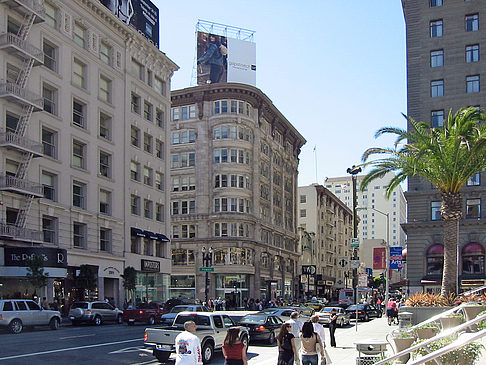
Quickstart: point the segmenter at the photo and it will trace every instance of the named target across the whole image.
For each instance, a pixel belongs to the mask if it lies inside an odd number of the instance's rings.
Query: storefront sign
[[[44,262],[44,267],[48,267],[67,268],[67,251],[63,249],[49,248],[23,247],[5,247],[4,251],[5,265],[6,266],[28,267],[28,263],[27,261],[32,259],[36,256],[42,257]]]
[[[160,272],[160,262],[158,261],[149,260],[141,259],[141,271],[144,272]]]

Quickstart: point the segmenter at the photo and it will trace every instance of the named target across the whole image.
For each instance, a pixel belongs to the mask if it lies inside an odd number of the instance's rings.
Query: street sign
[[[371,268],[366,268],[366,270],[368,277],[372,278],[373,276],[373,269]]]
[[[358,269],[360,266],[360,261],[358,260],[351,260],[351,268],[354,269]]]
[[[214,268],[212,267],[200,267],[199,270],[201,272],[214,272]]]
[[[302,268],[302,274],[307,275],[312,275],[316,274],[316,265],[303,265]]]
[[[359,248],[360,242],[359,243],[359,238],[351,238],[351,243],[350,247],[353,248]]]
[[[366,273],[362,274],[364,273],[360,274],[359,273],[358,282],[358,286],[361,287],[367,287],[368,285],[368,275]]]
[[[345,270],[349,268],[349,258],[347,257],[342,256],[338,257],[338,262],[337,260],[338,265],[340,268]]]
[[[345,286],[345,284],[344,279],[340,278],[337,278],[334,286],[336,288],[344,288]]]

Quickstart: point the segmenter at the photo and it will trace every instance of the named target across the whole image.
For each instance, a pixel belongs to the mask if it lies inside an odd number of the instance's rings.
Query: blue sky
[[[386,138],[374,139],[373,135],[378,128],[391,125],[406,128],[406,122],[401,113],[406,113],[406,72],[405,27],[400,0],[254,0],[200,1],[184,0],[174,1],[152,0],[160,9],[160,47],[180,68],[172,78],[172,90],[190,86],[195,52],[195,28],[198,19],[254,30],[257,55],[257,85],[273,102],[307,141],[300,154],[299,187],[316,182],[315,155],[317,159],[317,182],[323,185],[325,177],[345,176],[347,167],[360,162],[363,151],[370,146],[390,146],[392,141]]]

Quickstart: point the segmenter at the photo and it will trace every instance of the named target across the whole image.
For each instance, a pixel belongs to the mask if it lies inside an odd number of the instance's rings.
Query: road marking
[[[89,337],[95,336],[95,334],[89,334],[85,335],[71,336],[70,336],[58,338],[61,339],[70,339],[74,338]]]
[[[20,358],[36,356],[40,355],[56,353],[82,349],[98,347],[107,346],[125,343],[138,341],[142,341],[142,339],[138,338],[137,339],[133,339],[113,342],[98,344],[82,346],[66,348],[62,349],[52,350],[32,353],[17,355],[2,357],[1,356],[0,361],[5,360]]]
[[[128,347],[118,350],[114,350],[116,351],[109,352],[109,354],[115,354],[120,353],[133,352],[146,350],[142,347]],[[152,351],[149,352],[152,353]]]

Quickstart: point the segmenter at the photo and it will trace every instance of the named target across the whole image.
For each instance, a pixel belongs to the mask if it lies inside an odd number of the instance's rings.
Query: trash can
[[[358,356],[356,360],[356,365],[371,365],[385,358],[386,347],[389,342],[371,339],[364,341],[355,343],[358,352]]]
[[[402,329],[409,327],[412,325],[412,319],[413,313],[409,312],[399,312],[398,314],[399,324],[399,328]]]

